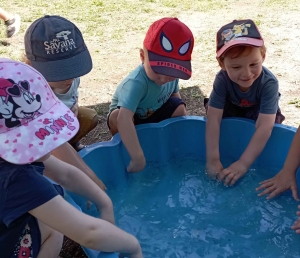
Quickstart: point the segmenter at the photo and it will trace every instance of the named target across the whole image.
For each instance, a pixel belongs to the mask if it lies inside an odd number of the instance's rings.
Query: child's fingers
[[[217,177],[219,181],[223,181],[223,179],[231,172],[227,169],[223,169],[220,173],[218,173]]]
[[[274,181],[273,180],[273,178],[272,178],[259,182],[260,185]]]
[[[272,188],[274,189],[269,196],[268,195],[266,199],[269,199],[267,200],[274,198],[275,197],[283,191],[282,189],[279,189],[275,187]]]
[[[266,189],[257,195],[260,196],[261,196],[272,193],[276,188],[276,187],[272,185],[273,186],[269,186],[268,188],[264,188]]]
[[[230,185],[233,186],[240,177],[241,176],[235,175],[234,176],[232,180]]]
[[[228,174],[225,180],[224,185],[227,186],[228,186],[228,185],[233,179],[235,175],[233,173],[229,173],[231,174]]]
[[[300,201],[298,195],[297,186],[295,185],[294,184],[291,188],[292,194],[294,199],[298,201]]]
[[[88,210],[91,208],[92,202],[88,200],[86,200],[87,211]]]
[[[273,180],[271,181],[266,182],[264,181],[266,183],[263,183],[261,182],[259,187],[255,189],[257,190],[255,191],[263,190],[261,189],[267,188],[273,185],[274,184]]]

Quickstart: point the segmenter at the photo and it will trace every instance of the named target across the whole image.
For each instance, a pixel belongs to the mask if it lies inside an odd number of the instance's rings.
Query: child
[[[194,42],[193,34],[187,26],[176,18],[162,18],[151,25],[145,37],[143,49],[140,49],[140,56],[142,63],[121,82],[114,93],[108,116],[107,123],[112,135],[114,135],[118,132],[131,158],[130,165],[126,168],[130,172],[136,172],[142,170],[146,164],[146,162],[143,151],[140,146],[134,125],[149,123],[156,123],[168,118],[186,115],[186,107],[179,93],[178,78],[188,80],[191,76],[191,58]]]
[[[80,77],[90,72],[92,68],[92,62],[90,54],[86,46],[80,30],[71,22],[63,17],[47,15],[38,19],[31,24],[27,30],[24,38],[26,57],[28,61],[26,63],[32,66],[40,72],[45,77],[56,96],[68,107],[72,110],[79,120],[80,128],[78,133],[68,142],[78,151],[85,147],[79,142],[83,137],[97,126],[98,122],[98,117],[95,110],[83,107],[79,107],[78,100],[78,89],[80,82]]]
[[[79,145],[79,140],[83,137],[97,125],[98,120],[96,111],[88,108],[78,106],[78,90],[80,79],[79,77],[89,72],[92,68],[92,62],[90,54],[84,42],[81,32],[73,23],[62,17],[47,15],[38,19],[30,25],[25,34],[24,43],[25,41],[26,63],[32,66],[41,73],[45,77],[55,94],[66,106],[72,110],[79,120],[80,128],[77,134],[67,144],[67,142],[58,147],[52,154],[63,161],[75,166],[88,175],[101,189],[105,190],[106,188],[102,182],[73,149],[70,144],[77,150],[81,149],[82,145]]]
[[[207,113],[206,138],[206,168],[208,173],[213,176],[217,176],[220,181],[224,180],[225,185],[233,185],[241,177],[245,174],[251,165],[263,149],[271,134],[274,123],[282,123],[284,116],[282,115],[278,106],[279,97],[278,88],[278,82],[274,75],[265,67],[262,66],[266,52],[266,48],[263,40],[255,24],[252,20],[236,20],[223,26],[217,33],[217,60],[222,70],[216,76],[208,104]],[[251,119],[256,121],[256,130],[249,144],[244,152],[239,159],[228,167],[224,169],[220,161],[219,146],[220,125],[222,117],[242,117]]]
[[[300,126],[295,135],[293,140],[288,154],[283,167],[279,172],[279,173],[272,178],[259,183],[261,185],[256,189],[257,191],[264,190],[257,196],[261,196],[269,194],[267,199],[270,199],[285,191],[286,190],[290,189],[295,200],[299,201],[296,178],[296,173],[300,165]]]
[[[0,19],[2,19],[3,20],[6,27],[6,37],[9,38],[13,37],[15,35],[19,32],[20,28],[21,19],[19,15],[17,14],[13,14],[9,13],[3,9],[1,7],[0,9]]]
[[[142,257],[140,246],[136,238],[115,227],[112,204],[108,196],[84,174],[75,167],[61,161],[50,155],[51,151],[74,136],[78,130],[79,125],[75,115],[55,97],[43,76],[28,65],[7,59],[0,59],[0,140],[1,144],[0,153],[0,243],[1,257],[6,258],[21,257],[58,257],[64,235],[86,247],[107,252],[121,252],[128,253],[137,258]],[[84,214],[73,207],[60,196],[63,192],[62,188],[56,185],[55,187],[43,176],[43,172],[49,178],[59,183],[67,189],[81,195],[94,202],[100,210],[102,219],[97,219]]]

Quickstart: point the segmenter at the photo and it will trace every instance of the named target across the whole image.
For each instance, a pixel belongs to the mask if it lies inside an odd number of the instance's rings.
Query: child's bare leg
[[[185,116],[186,116],[186,108],[184,104],[180,104],[174,112],[173,111],[172,117]]]
[[[119,109],[116,109],[112,111],[109,116],[109,120],[108,122],[110,129],[110,131],[113,137],[117,132],[118,134],[117,120],[119,112]]]
[[[0,8],[0,19],[3,19],[1,20],[6,21],[12,18],[12,15],[4,10],[5,9]]]
[[[37,258],[57,258],[59,255],[63,242],[63,235],[60,233],[49,227],[40,221],[38,221],[39,226],[41,234],[41,248]]]

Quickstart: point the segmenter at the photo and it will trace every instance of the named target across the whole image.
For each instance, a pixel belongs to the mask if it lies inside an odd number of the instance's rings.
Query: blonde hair
[[[226,56],[232,59],[238,58],[242,56],[246,56],[249,55],[254,47],[255,46],[239,45],[231,48],[230,48],[224,53],[219,57],[217,57],[217,61],[218,61],[220,66],[222,67],[225,64],[223,63]],[[262,57],[264,58],[266,54],[266,49],[265,45],[264,45],[260,47],[259,46]]]
[[[26,64],[31,66],[31,62],[30,61],[27,57],[26,54],[22,54],[21,59],[22,62]]]

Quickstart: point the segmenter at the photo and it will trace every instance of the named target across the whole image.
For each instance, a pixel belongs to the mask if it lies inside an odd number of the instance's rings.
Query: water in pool
[[[300,257],[300,237],[289,228],[296,219],[297,202],[293,200],[290,194],[285,194],[268,202],[264,197],[258,197],[255,189],[259,182],[269,177],[270,172],[260,169],[252,169],[233,187],[227,187],[208,178],[204,171],[204,162],[192,158],[178,160],[166,165],[149,164],[143,172],[129,175],[127,183],[122,189],[109,189],[108,193],[114,204],[117,225],[128,232],[132,233],[140,240],[145,258],[161,257],[172,258],[209,258],[240,257],[244,258],[273,257],[281,257],[285,258]],[[98,216],[94,210],[93,215]]]

